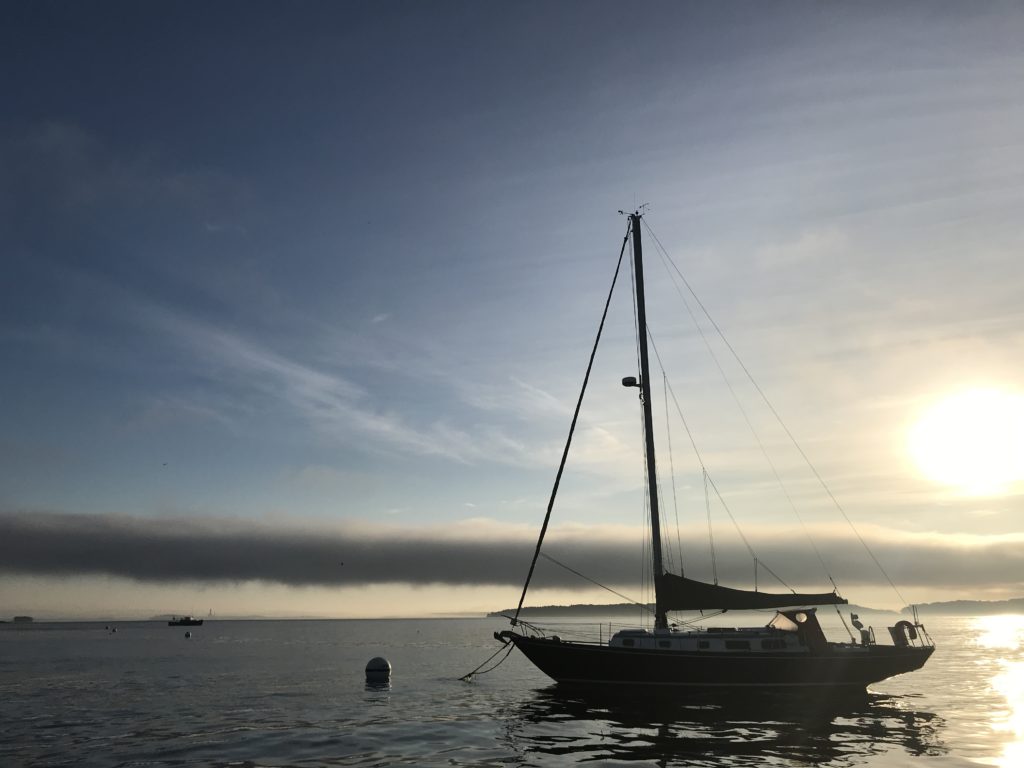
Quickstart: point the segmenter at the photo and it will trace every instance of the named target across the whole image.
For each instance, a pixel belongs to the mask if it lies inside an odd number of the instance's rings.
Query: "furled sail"
[[[657,602],[660,610],[683,610],[728,609],[736,610],[836,604],[845,604],[849,602],[834,592],[824,593],[771,593],[735,589],[707,583],[665,572],[657,578]]]

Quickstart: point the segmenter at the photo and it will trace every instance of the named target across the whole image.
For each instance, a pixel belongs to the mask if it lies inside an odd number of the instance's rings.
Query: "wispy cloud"
[[[478,457],[479,453],[466,435],[439,422],[423,429],[410,425],[400,415],[380,409],[368,391],[342,375],[298,361],[259,342],[192,317],[151,305],[144,309],[145,315],[183,348],[198,355],[203,371],[230,386],[253,389],[286,402],[312,426],[338,439],[349,440],[356,436],[369,437],[387,448],[402,450],[422,455],[439,455],[464,463]]]
[[[187,354],[198,372],[232,390],[257,392],[285,403],[314,429],[337,440],[350,441],[357,436],[369,441],[361,444],[369,449],[442,457],[462,464],[493,463],[521,467],[553,467],[561,450],[562,424],[568,424],[570,408],[544,390],[516,378],[505,379],[503,385],[474,382],[444,374],[443,366],[426,358],[411,361],[407,370],[387,365],[371,354],[365,362],[358,354],[368,346],[364,340],[344,347],[354,353],[303,361],[252,336],[219,326],[202,319],[141,298],[133,302],[136,317],[159,331]],[[418,377],[445,391],[457,405],[450,417],[416,422],[382,397],[338,370],[344,365],[354,369],[384,367],[395,378],[416,381]],[[621,466],[625,448],[611,432],[584,422],[581,427],[580,451],[573,456],[577,466],[604,471]],[[536,424],[549,426],[553,416],[559,419],[558,439],[536,437]]]

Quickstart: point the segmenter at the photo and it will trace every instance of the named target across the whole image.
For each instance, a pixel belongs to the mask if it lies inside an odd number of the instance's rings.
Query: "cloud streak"
[[[375,407],[369,392],[337,373],[314,367],[281,354],[258,342],[197,320],[151,305],[142,310],[152,322],[189,349],[200,353],[209,371],[226,383],[255,389],[286,402],[309,423],[335,437],[350,439],[354,433],[368,436],[383,446],[423,456],[440,456],[462,463],[469,463],[489,454],[466,433],[438,421],[424,428],[410,424],[398,414],[380,410]]]
[[[431,364],[417,364],[413,374],[439,384],[463,406],[455,421],[441,415],[426,421],[396,407],[383,407],[380,394],[355,382],[348,374],[320,361],[306,361],[291,353],[284,353],[265,342],[134,295],[134,317],[165,334],[191,357],[190,364],[231,392],[249,391],[282,403],[312,427],[331,438],[352,443],[354,435],[368,439],[360,444],[377,451],[443,458],[462,465],[493,463],[520,468],[552,467],[560,454],[561,436],[554,441],[532,435],[531,425],[554,414],[568,420],[567,407],[548,393],[514,378],[502,386],[470,385],[463,379],[440,374]],[[610,433],[596,426],[585,427],[597,440],[596,450],[577,452],[576,464],[603,472],[620,467],[626,450]],[[361,345],[354,351],[355,367],[379,367],[380,360],[363,361]],[[506,422],[511,418],[518,426],[511,429]],[[410,370],[399,372],[408,378]]]
[[[153,583],[265,581],[292,586],[356,586],[376,584],[520,585],[525,575],[535,536],[521,526],[466,522],[446,530],[351,526],[340,529],[299,529],[227,521],[173,520],[86,514],[12,512],[0,515],[0,573],[55,576],[106,575]],[[968,537],[898,534],[880,529],[863,532],[897,584],[933,588],[1024,588],[1024,550],[1022,536]],[[547,552],[609,586],[636,584],[640,576],[639,532],[622,528],[587,528],[579,526],[553,530]],[[758,556],[796,587],[826,583],[819,563],[802,542],[758,532]],[[839,585],[881,585],[886,580],[848,538],[823,529],[815,539]],[[719,577],[723,583],[749,588],[752,572],[749,556],[730,546],[719,548]],[[587,590],[593,585],[545,561],[540,586]],[[780,589],[762,569],[760,587],[766,590]],[[691,566],[701,560],[691,554]]]

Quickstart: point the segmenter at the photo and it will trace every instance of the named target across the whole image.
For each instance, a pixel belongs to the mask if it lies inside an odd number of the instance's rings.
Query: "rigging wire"
[[[680,529],[679,516],[672,447],[667,391],[667,377],[663,369],[663,380],[664,398],[666,418],[665,422],[668,452],[669,452],[670,473],[676,529],[676,534],[679,559],[679,571],[680,575],[684,575],[683,562],[684,560],[682,551]]]
[[[549,500],[545,516],[531,563],[514,617],[511,622],[515,627],[522,608],[532,577],[548,526],[562,475],[566,464],[570,447],[598,347],[625,251],[630,238],[630,231],[627,227],[614,274],[586,371],[579,396]]]
[[[856,638],[854,636],[840,610],[838,604],[836,604],[832,607],[834,607],[841,621],[844,628],[849,636],[852,642],[856,642]]]
[[[719,609],[719,610],[687,619],[678,619],[675,623],[676,627],[681,626],[683,627],[696,625],[708,619],[723,615],[727,612],[727,609]]]
[[[834,580],[826,563],[778,470],[775,463],[772,459],[740,398],[685,296],[679,287],[670,269],[669,276],[720,375],[731,395],[735,404],[769,467],[791,510],[799,522],[806,537],[826,577],[835,586]],[[671,260],[663,250],[657,250],[663,263],[667,265]]]
[[[640,414],[641,443],[644,447],[642,457],[644,464],[644,483],[642,503],[640,509],[640,515],[643,532],[641,539],[641,561],[640,565],[641,595],[644,601],[649,602],[651,597],[656,595],[653,571],[653,533],[651,521],[648,512],[650,508],[649,487],[647,480],[646,443],[643,438],[644,434],[643,416]]]
[[[709,540],[711,561],[714,584],[718,585],[717,565],[711,514],[710,499],[708,491],[709,478],[706,468],[702,467],[702,472]]]
[[[649,607],[646,603],[636,600],[621,593],[587,576],[579,571],[560,561],[548,554],[542,552],[540,556],[548,560],[554,564],[595,585],[609,592],[626,601],[634,604],[652,613]]]
[[[675,552],[671,546],[663,548],[663,564],[666,571],[671,572],[676,572]],[[658,489],[659,499],[665,499],[665,494],[660,472],[656,472],[657,476],[656,480]],[[659,515],[660,513],[660,504],[659,506]],[[681,562],[680,564],[680,572],[681,570]]]
[[[662,557],[663,555],[663,565],[667,571],[672,572],[676,571],[675,554],[671,546],[663,547]],[[655,472],[656,478],[657,492],[659,495],[659,500],[665,498],[665,494],[660,471],[656,464]],[[659,503],[659,516],[663,505]]]
[[[695,454],[707,481],[711,486],[730,519],[753,560],[762,566],[784,586],[795,593],[794,589],[780,577],[760,559],[742,530],[714,481],[708,472],[701,453],[696,444],[695,439],[672,387],[669,382],[667,389],[674,403]],[[657,361],[660,368],[664,372],[663,362],[652,334],[647,333]]]
[[[755,568],[755,583],[756,581],[757,566],[763,568],[781,584],[795,594],[795,590],[761,559],[757,555],[749,541],[743,533],[741,528],[724,499],[713,478],[708,473],[708,481],[714,491],[716,496],[728,515],[740,537],[754,560]]]
[[[661,252],[678,275],[717,334],[738,364],[762,400],[802,458],[820,485],[848,525],[864,549],[900,600],[906,605],[906,600],[832,491],[783,420],[763,390],[744,363],[717,323],[704,305],[682,273],[672,260],[664,246],[645,220],[644,225]]]

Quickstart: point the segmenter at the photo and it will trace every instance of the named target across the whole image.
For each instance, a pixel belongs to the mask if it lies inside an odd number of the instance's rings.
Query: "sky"
[[[789,586],[828,590],[831,576],[850,602],[893,608],[911,602],[1024,596],[1024,264],[1024,80],[1024,11],[1018,3],[571,2],[6,3],[0,28],[0,359],[0,616],[27,613],[43,618],[144,617],[166,613],[346,617],[454,615],[504,609],[517,603],[628,221],[618,211],[644,207],[649,332],[662,362],[652,373],[665,538],[671,564],[696,578],[712,578],[711,528],[721,583],[751,589],[755,570],[747,547]],[[643,599],[644,483],[637,394],[619,381],[637,372],[629,269],[623,268],[553,516],[547,553],[632,598]],[[527,604],[621,600],[543,559]],[[680,280],[682,274],[728,341],[727,347]],[[680,412],[714,484],[709,495]],[[759,588],[782,588],[761,568]]]

